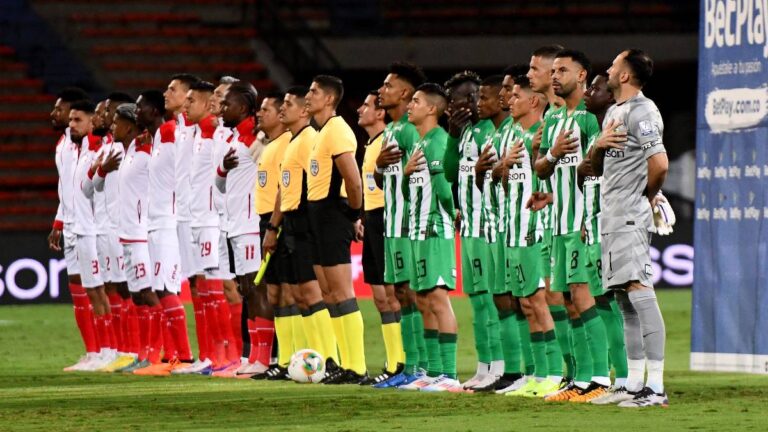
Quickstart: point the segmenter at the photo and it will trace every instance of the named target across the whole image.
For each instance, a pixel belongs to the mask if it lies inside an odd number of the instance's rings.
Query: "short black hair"
[[[330,92],[334,94],[336,98],[334,106],[338,106],[344,95],[344,88],[343,81],[339,78],[335,76],[329,75],[316,75],[312,81],[316,83],[323,91]]]
[[[88,100],[89,98],[88,94],[80,88],[76,87],[66,87],[57,93],[57,99],[61,99],[63,103],[64,102],[70,103],[83,100]]]
[[[180,74],[175,74],[171,76],[171,80],[178,80],[189,88],[190,87],[197,82],[200,81],[200,78],[194,75],[187,73],[178,73]]]
[[[560,45],[556,44],[550,45],[545,45],[538,48],[533,51],[531,55],[533,57],[542,57],[552,59],[556,57],[558,53],[564,49],[564,47]]]
[[[249,115],[255,115],[258,109],[257,101],[258,97],[258,92],[254,86],[250,83],[245,81],[239,81],[232,84],[227,92],[232,93],[241,97],[248,110]]]
[[[519,75],[514,78],[514,84],[520,86],[520,88],[526,89],[530,89],[530,81],[526,74],[525,76],[523,73],[523,75]]]
[[[470,70],[466,70],[461,72],[457,73],[452,76],[444,83],[443,87],[449,90],[453,89],[466,82],[470,82],[475,84],[479,86],[481,82],[480,76],[476,73]]]
[[[289,87],[286,91],[286,95],[292,95],[297,97],[303,99],[305,98],[308,91],[308,88],[304,86],[300,86],[296,85],[298,86],[293,86]]]
[[[95,104],[89,100],[78,100],[70,103],[70,110],[75,110],[84,112],[88,114],[94,114],[95,110]]]
[[[414,89],[418,87],[426,81],[426,76],[423,71],[419,66],[403,61],[398,61],[390,64],[389,69],[389,73],[394,74],[411,85]]]
[[[588,76],[591,72],[591,63],[587,56],[581,51],[573,49],[562,49],[556,56],[556,58],[569,58],[580,65],[587,73]]]
[[[128,94],[124,92],[113,92],[108,95],[106,99],[113,103],[131,103],[135,102],[135,98]]]
[[[285,95],[284,93],[276,90],[271,91],[267,92],[264,98],[267,99],[274,99],[275,103],[274,101],[275,106],[279,109],[279,107],[283,105]]]
[[[446,91],[443,87],[436,83],[427,82],[419,86],[416,90],[426,94],[433,97],[436,96],[443,100],[438,106],[438,111],[440,116],[444,112],[447,106],[448,96]]]
[[[147,104],[158,111],[159,115],[164,115],[165,111],[165,103],[163,93],[157,90],[146,90],[141,93],[140,96],[143,102]]]
[[[190,85],[189,89],[191,90],[203,92],[211,93],[215,90],[215,86],[214,84],[207,81],[205,81],[201,80]]]
[[[503,73],[505,76],[508,75],[514,78],[522,75],[526,75],[529,69],[529,64],[515,64],[509,66],[504,69]]]
[[[483,86],[493,86],[498,87],[502,85],[504,77],[503,75],[490,75],[482,80],[480,85]]]
[[[634,48],[625,50],[626,54],[624,60],[629,65],[633,75],[640,87],[642,87],[646,84],[653,74],[654,63],[650,56],[642,50]]]
[[[367,96],[374,96],[374,101],[375,99],[374,105],[376,109],[381,109],[380,101],[379,96],[378,90],[374,89],[369,91]]]

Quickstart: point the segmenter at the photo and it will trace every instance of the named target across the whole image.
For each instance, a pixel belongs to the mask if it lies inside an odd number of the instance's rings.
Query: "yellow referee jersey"
[[[334,163],[334,157],[350,152],[354,154],[357,147],[356,138],[352,130],[342,117],[338,115],[330,118],[318,133],[310,154],[308,177],[307,184],[308,190],[307,197],[309,201],[318,201],[330,197],[347,197],[343,185],[343,178]]]
[[[383,140],[383,131],[368,141],[365,151],[362,168],[362,179],[364,198],[364,210],[368,211],[384,207],[384,196],[383,192],[376,184],[374,178],[374,174],[376,167],[376,159],[380,153]]]
[[[293,211],[299,209],[302,202],[302,197],[306,200],[306,181],[309,164],[310,153],[318,132],[311,126],[307,125],[291,138],[287,146],[282,160],[281,169],[280,187],[281,197],[281,212]]]
[[[291,133],[286,131],[269,143],[264,149],[258,162],[256,187],[256,212],[261,215],[272,212],[274,210],[276,195],[278,191],[280,165],[284,156],[288,144],[291,138]]]

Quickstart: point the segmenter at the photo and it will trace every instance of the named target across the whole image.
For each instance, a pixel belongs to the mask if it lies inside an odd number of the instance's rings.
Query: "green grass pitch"
[[[688,367],[691,291],[687,290],[661,291],[659,295],[667,326],[667,362],[666,383],[671,405],[666,409],[629,410],[620,408],[546,403],[542,401],[483,394],[424,394],[395,390],[378,390],[349,386],[300,385],[289,382],[273,383],[204,377],[141,377],[101,373],[63,373],[60,369],[76,361],[82,349],[70,305],[0,307],[0,431],[32,430],[59,431],[135,431],[270,430],[357,431],[377,430],[469,431],[544,430],[572,431],[761,430],[768,430],[768,376],[690,372]],[[475,364],[469,303],[465,298],[453,299],[459,322],[459,378],[466,379],[473,373]],[[378,315],[370,301],[361,301],[366,324],[367,360],[371,373],[379,372],[384,358]]]

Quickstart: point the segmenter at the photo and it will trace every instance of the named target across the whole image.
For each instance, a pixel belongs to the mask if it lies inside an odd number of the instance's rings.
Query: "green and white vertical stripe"
[[[600,195],[601,177],[589,176],[584,179],[583,187],[584,193],[585,222],[584,223],[586,234],[586,241],[589,246],[600,242]]]
[[[538,212],[533,212],[525,207],[533,192],[538,190],[539,182],[533,167],[535,159],[532,147],[532,140],[539,126],[538,122],[527,130],[523,130],[519,124],[515,124],[513,138],[507,141],[510,147],[518,140],[522,140],[524,144],[521,163],[510,168],[507,178],[508,189],[507,230],[506,235],[507,247],[525,247],[533,244],[540,240],[541,233],[537,229]]]
[[[484,237],[483,214],[482,209],[483,205],[482,192],[475,183],[475,166],[483,147],[491,136],[494,129],[493,123],[489,120],[482,120],[476,124],[467,126],[461,134],[459,145],[459,167],[458,184],[459,206],[462,218],[461,227],[461,237]]]
[[[407,121],[407,114],[400,119],[389,123],[386,127],[383,134],[382,149],[395,143],[403,153],[402,159],[397,163],[385,168],[383,175],[384,209],[385,237],[392,238],[408,238],[409,216],[408,203],[403,195],[404,168],[407,162],[407,155],[418,135],[414,126]]]
[[[493,243],[497,241],[497,233],[500,234],[505,231],[505,214],[504,210],[506,202],[506,195],[501,181],[494,183],[492,180],[492,172],[488,171],[485,176],[482,193],[483,199],[482,215],[483,223],[483,229],[486,241],[489,243]],[[491,137],[492,153],[498,160],[500,158],[507,140],[512,134],[512,117],[507,117],[500,125]],[[482,148],[486,147],[485,143]]]

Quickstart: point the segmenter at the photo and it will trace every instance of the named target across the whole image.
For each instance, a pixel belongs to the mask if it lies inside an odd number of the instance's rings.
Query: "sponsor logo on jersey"
[[[409,177],[409,185],[421,185],[425,184],[425,178],[422,176],[417,175],[413,175]]]
[[[317,161],[317,160],[312,159],[311,161],[310,159],[310,172],[313,176],[317,176],[317,175],[319,172],[319,165]]]
[[[523,182],[527,180],[528,179],[528,175],[526,171],[522,169],[517,169],[515,170],[510,170],[508,174],[508,181],[511,182]]]
[[[459,167],[459,172],[462,173],[474,173],[474,166],[468,163],[462,163]]]
[[[264,188],[267,182],[267,172],[265,171],[258,171],[258,180],[260,187]]]
[[[640,132],[641,136],[646,137],[652,135],[654,132],[654,126],[651,121],[645,120],[644,121],[640,121],[638,125]]]
[[[290,171],[289,171],[286,170],[282,172],[282,183],[285,187],[289,186],[290,182]]]
[[[368,173],[367,175],[366,173],[366,180],[367,186],[370,191],[374,191],[376,189],[376,185],[375,181],[374,176],[372,173]]]
[[[579,164],[581,160],[581,159],[578,154],[567,154],[558,160],[558,161],[557,165],[564,166],[575,166]],[[622,152],[622,158],[623,156],[623,150]]]
[[[625,157],[625,153],[623,150],[613,149],[609,149],[605,152],[607,157],[616,158],[623,158]]]
[[[401,168],[400,164],[391,164],[384,169],[384,174],[391,175],[395,174],[400,173],[401,169]]]

